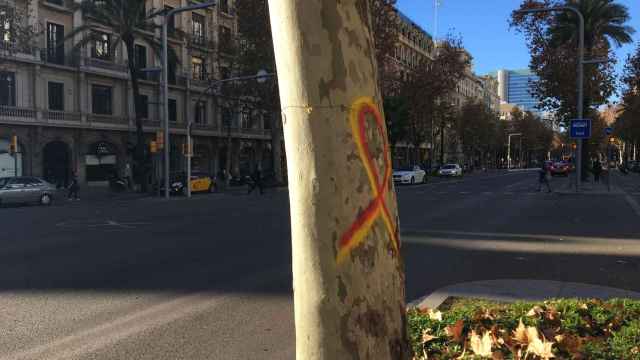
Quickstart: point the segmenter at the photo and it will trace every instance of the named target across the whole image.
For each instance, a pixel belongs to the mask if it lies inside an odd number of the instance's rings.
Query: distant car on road
[[[191,189],[192,193],[205,192],[209,192],[211,193],[216,191],[216,185],[212,176],[202,172],[193,172],[191,175]],[[170,174],[170,193],[183,195],[187,193],[185,177],[187,175],[183,172]],[[164,191],[164,187],[161,187],[161,191]]]
[[[395,183],[402,184],[412,184],[423,183],[427,181],[426,171],[417,165],[409,166],[393,171],[393,179]]]
[[[462,167],[458,164],[447,164],[443,166],[442,166],[438,172],[439,177],[440,176],[447,177],[460,177],[463,175],[463,171]]]
[[[41,179],[34,177],[12,177],[10,178],[0,178],[0,205],[6,204],[37,203],[43,205],[51,205],[57,190],[55,186]]]
[[[567,162],[562,161],[558,162],[552,163],[549,169],[552,176],[565,176],[565,177],[569,176],[570,170],[570,166]]]

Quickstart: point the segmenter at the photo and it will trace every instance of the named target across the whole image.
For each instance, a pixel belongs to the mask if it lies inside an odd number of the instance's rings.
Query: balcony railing
[[[36,109],[19,107],[9,106],[0,105],[0,119],[6,119],[28,121],[35,121],[37,116]]]
[[[99,68],[117,72],[124,72],[128,71],[127,65],[120,62],[114,61],[112,60],[100,59],[92,57],[85,57],[85,66]]]
[[[268,136],[271,134],[271,130],[266,129],[250,128],[242,128],[240,133],[251,135]]]
[[[60,111],[49,110],[44,113],[46,121],[55,121],[76,122],[81,122],[81,114],[79,113]]]
[[[74,1],[72,0],[41,0],[40,3],[44,5],[47,5],[56,7],[60,8],[71,9],[74,5]]]
[[[206,124],[198,123],[194,123],[193,125],[193,129],[196,130],[217,130],[218,128],[216,124],[212,124],[208,123]]]
[[[6,41],[0,41],[0,56],[6,57],[13,56],[19,54],[36,57],[38,53],[39,48],[35,46],[24,44],[18,44],[14,42]]]
[[[186,34],[185,38],[189,47],[196,47],[207,50],[214,51],[216,47],[216,43],[205,35],[203,34],[195,34],[191,32],[191,33]]]
[[[90,114],[89,117],[89,121],[93,123],[99,123],[112,124],[125,125],[129,122],[127,118],[119,116],[110,115],[94,114]]]

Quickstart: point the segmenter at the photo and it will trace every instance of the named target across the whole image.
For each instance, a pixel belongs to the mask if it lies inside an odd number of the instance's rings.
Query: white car
[[[462,167],[460,165],[456,164],[447,164],[443,166],[442,166],[438,172],[439,176],[444,176],[461,177],[463,173]]]
[[[411,166],[400,169],[393,172],[393,182],[400,184],[412,184],[423,183],[427,181],[426,171],[421,168],[422,167],[415,165],[417,166]]]

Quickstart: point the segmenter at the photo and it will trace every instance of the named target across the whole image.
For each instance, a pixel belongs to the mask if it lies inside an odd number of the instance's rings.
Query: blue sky
[[[464,44],[474,58],[474,70],[480,75],[500,68],[513,69],[527,68],[530,57],[523,38],[513,30],[509,29],[508,20],[511,12],[521,4],[523,0],[441,0],[441,5],[439,9],[438,32],[439,38],[448,32],[462,36]],[[416,23],[433,35],[434,31],[434,0],[397,0],[398,7]],[[635,44],[627,45],[617,50],[619,59],[618,68],[620,72],[627,54],[631,53],[640,40],[640,0],[617,0],[627,6],[632,17],[630,24],[637,30],[634,36]]]

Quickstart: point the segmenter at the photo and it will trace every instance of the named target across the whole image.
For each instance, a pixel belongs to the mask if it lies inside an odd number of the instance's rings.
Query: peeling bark
[[[293,268],[297,358],[307,360],[374,359],[409,359],[410,355],[406,330],[403,263],[399,252],[397,203],[390,175],[389,155],[386,128],[382,122],[382,103],[377,84],[377,75],[367,0],[269,0],[270,12],[283,113],[287,121],[284,126],[291,209]]]

